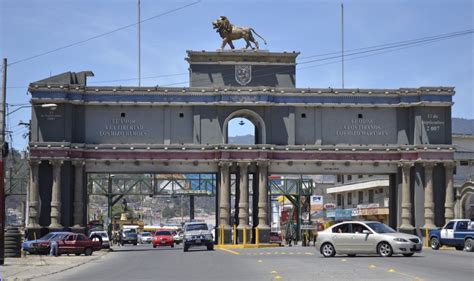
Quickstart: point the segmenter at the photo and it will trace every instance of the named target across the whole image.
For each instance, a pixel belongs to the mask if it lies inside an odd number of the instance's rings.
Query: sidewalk
[[[42,277],[64,271],[104,257],[109,252],[104,250],[103,250],[101,251],[94,252],[92,256],[61,255],[60,257],[56,257],[41,255],[28,255],[22,258],[6,258],[4,266],[0,266],[0,280],[6,280],[10,281],[17,280],[29,280],[35,278]]]

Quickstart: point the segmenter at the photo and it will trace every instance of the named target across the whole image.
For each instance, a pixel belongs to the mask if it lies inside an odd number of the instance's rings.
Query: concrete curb
[[[80,262],[57,270],[52,272],[42,273],[28,277],[18,277],[12,276],[4,279],[7,280],[30,280],[38,278],[40,278],[52,275],[63,272],[70,269],[76,268],[80,266],[91,262],[99,259],[105,256],[110,252],[108,251],[103,251],[99,252],[102,254],[94,256],[93,257],[92,255],[90,259],[86,260]],[[41,261],[45,263],[44,265],[51,265],[53,264],[48,263],[44,260]],[[58,257],[59,259],[62,257]]]

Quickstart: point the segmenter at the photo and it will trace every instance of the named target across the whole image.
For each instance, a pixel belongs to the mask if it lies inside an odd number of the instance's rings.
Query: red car
[[[172,232],[168,230],[160,230],[155,232],[152,241],[153,248],[155,248],[158,246],[169,246],[174,247],[174,244]]]
[[[93,251],[97,251],[102,249],[101,241],[93,241],[83,234],[79,233],[63,232],[57,232],[53,239],[47,240],[43,240],[39,241],[32,246],[40,253],[47,254],[50,250],[50,246],[52,241],[56,242],[58,246],[58,254],[72,254],[79,255],[83,254],[87,256],[92,255]]]

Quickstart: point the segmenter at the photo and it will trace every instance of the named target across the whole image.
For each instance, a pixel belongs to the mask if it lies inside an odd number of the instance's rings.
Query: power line
[[[429,42],[435,42],[456,37],[468,35],[474,33],[474,30],[471,30],[460,33],[453,34],[440,37],[431,39],[419,40],[415,42],[407,43],[402,43],[384,47],[377,48],[373,48],[369,50],[362,51],[349,53],[350,54],[345,54],[345,56],[350,56],[360,54],[368,53],[386,49],[397,48],[401,46],[409,46],[416,45],[420,43]],[[341,58],[341,55],[336,55],[338,56],[333,56],[324,58],[311,60],[298,63],[298,65],[306,64],[321,61],[333,59],[337,59]]]
[[[466,29],[468,30],[464,30],[447,33],[435,35],[413,39],[406,40],[387,43],[381,44],[365,47],[357,48],[348,50],[349,52],[353,51],[357,51],[370,49],[388,46],[405,43],[416,42],[422,40],[430,39],[434,39],[445,36],[457,34],[467,32],[471,32],[474,30],[472,29]],[[306,56],[304,57],[300,57],[297,59],[303,60],[311,58],[316,57],[326,56],[340,53],[340,51],[336,51],[338,52],[332,52],[320,54]]]
[[[124,26],[118,28],[95,36],[66,45],[35,55],[18,60],[8,64],[9,66],[30,60],[55,52],[68,48],[99,38],[134,26],[139,24],[139,21],[131,24]],[[194,5],[202,1],[200,0],[193,2],[177,8],[173,9],[167,11],[145,19],[140,21],[141,23],[167,15],[178,11]]]

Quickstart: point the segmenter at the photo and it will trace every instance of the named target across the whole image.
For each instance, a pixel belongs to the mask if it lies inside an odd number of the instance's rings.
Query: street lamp
[[[56,110],[56,109],[58,105],[53,103],[46,103],[48,104],[32,105],[26,105],[20,106],[12,111],[7,113],[6,116],[8,116],[16,112],[21,109],[26,108],[35,107],[50,108],[52,110]]]

